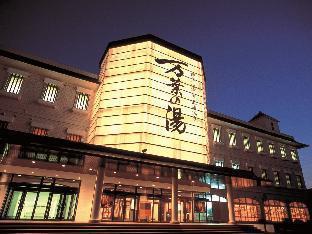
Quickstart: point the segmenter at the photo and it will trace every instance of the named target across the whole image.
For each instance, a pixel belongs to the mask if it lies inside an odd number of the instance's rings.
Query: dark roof
[[[99,75],[79,70],[80,69],[78,69],[63,65],[52,62],[45,59],[36,57],[31,55],[27,55],[24,53],[19,52],[11,50],[12,49],[6,49],[0,48],[0,56],[15,60],[29,64],[46,69],[60,73],[77,78],[91,82],[95,83],[99,83],[98,80],[98,76]]]
[[[226,115],[212,111],[213,110],[208,110],[208,117],[209,117],[223,121],[229,123],[243,127],[249,129],[262,133],[270,135],[274,137],[277,137],[291,142],[295,144],[297,148],[301,148],[308,147],[308,145],[298,142],[294,139],[294,137],[281,133],[273,132],[274,131],[269,131],[265,129],[258,127],[255,126],[248,122],[243,121]]]
[[[274,121],[275,121],[279,122],[280,121],[275,118],[264,113],[260,111],[253,117],[251,117],[253,118],[248,121],[251,122],[256,119],[263,116]]]
[[[169,42],[153,35],[151,34],[145,34],[147,35],[143,35],[135,37],[119,40],[110,42],[107,46],[107,47],[103,55],[100,60],[99,65],[100,66],[106,54],[110,48],[118,47],[146,41],[151,41],[171,49],[186,56],[190,57],[200,62],[202,62],[202,57],[199,55],[185,49]]]
[[[187,169],[202,172],[206,172],[228,176],[232,176],[260,180],[253,172],[223,167],[219,167],[202,163],[194,162],[166,157],[143,153],[129,151],[97,145],[71,141],[63,139],[44,136],[32,135],[34,134],[5,129],[0,129],[0,142],[7,143],[24,145],[43,146],[47,148],[58,150],[62,150],[89,155],[107,158],[110,159],[116,159],[141,162],[184,169]]]

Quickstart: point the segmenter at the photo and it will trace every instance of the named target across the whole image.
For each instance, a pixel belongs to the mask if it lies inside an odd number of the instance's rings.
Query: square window
[[[224,161],[222,160],[215,160],[215,166],[222,167],[223,167],[224,163]]]
[[[244,148],[245,150],[249,150],[250,148],[250,140],[249,136],[244,136],[243,139]]]
[[[277,171],[275,171],[273,172],[275,185],[279,186],[280,185],[280,181],[279,172]]]
[[[56,99],[58,92],[59,88],[54,84],[50,83],[49,82],[43,91],[42,94],[42,100],[48,102],[53,103],[57,100]]]
[[[229,135],[229,146],[232,146],[230,147],[236,146],[236,133],[234,132],[230,132]]]
[[[33,127],[31,133],[37,135],[43,136],[47,136],[48,134],[48,130],[43,128],[41,128]]]
[[[221,140],[221,133],[220,128],[213,128],[213,141],[215,142],[219,142],[220,144]]]
[[[270,143],[269,146],[269,151],[270,155],[276,154],[275,153],[275,148],[274,144]]]
[[[66,139],[71,141],[80,142],[82,141],[82,136],[73,134],[67,134]]]
[[[239,169],[240,166],[239,163],[232,163],[232,168],[235,169]]]
[[[267,171],[266,169],[262,169],[261,172],[261,178],[265,180],[268,180],[268,176]]]
[[[301,176],[297,175],[296,176],[297,186],[299,189],[303,188],[302,183],[302,181]]]
[[[286,158],[287,154],[286,156],[286,151],[285,146],[281,146],[280,149],[281,154],[282,158]]]
[[[262,153],[264,150],[263,146],[263,142],[261,140],[257,140],[257,151],[258,153]]]
[[[7,129],[8,127],[9,122],[5,121],[0,121],[0,129]]]
[[[298,158],[296,150],[291,150],[291,156],[292,160],[297,161],[298,159]]]
[[[286,185],[289,189],[291,186],[291,178],[290,174],[285,174],[286,184]]]
[[[76,109],[83,110],[87,110],[88,107],[89,95],[81,92],[77,92],[77,93],[74,106]]]
[[[11,73],[6,82],[4,86],[4,90],[9,93],[15,94],[19,94],[21,89],[21,87],[23,80],[23,76],[19,74],[13,73]]]

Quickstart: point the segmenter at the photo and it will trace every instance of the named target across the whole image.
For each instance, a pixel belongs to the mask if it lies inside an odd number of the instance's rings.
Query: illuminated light
[[[179,194],[181,191],[178,191]]]
[[[137,187],[139,184],[136,184]]]
[[[77,180],[74,179],[71,181],[75,182]]]
[[[171,198],[168,199],[171,200]]]
[[[58,177],[57,173],[56,176],[57,177]]]
[[[166,187],[169,189],[170,189],[170,187]]]
[[[114,191],[114,189],[111,189],[111,191]]]
[[[92,171],[92,168],[89,168],[89,171]]]
[[[34,172],[30,172],[33,174],[34,174]]]
[[[37,162],[33,161],[31,162],[34,164]]]
[[[142,186],[138,187],[141,189],[142,189]]]
[[[7,172],[5,169],[4,172]]]
[[[190,182],[195,183],[195,181],[193,180]]]
[[[115,171],[112,173],[116,174],[118,172]]]
[[[120,182],[119,180],[118,184],[122,183]]]
[[[152,186],[155,187],[154,183]]]
[[[62,167],[65,167],[65,164],[62,164]]]
[[[119,187],[123,185],[119,184],[118,187],[119,185]]]
[[[181,194],[178,194],[179,197],[181,197]]]
[[[82,178],[78,177],[79,180]]]
[[[137,172],[136,176],[138,177],[139,175]]]
[[[159,176],[156,176],[157,179],[159,179]]]
[[[21,177],[20,173],[18,176],[19,177]]]
[[[101,65],[100,82],[105,77],[106,82],[102,82],[96,94],[96,103],[93,107],[94,116],[91,122],[90,135],[86,141],[99,145],[105,145],[117,148],[141,153],[158,152],[157,155],[176,159],[180,154],[179,159],[203,163],[207,163],[207,146],[208,138],[206,133],[207,123],[205,84],[202,62],[170,49],[151,41],[145,41],[125,46],[109,48],[105,59]],[[183,85],[180,98],[183,121],[186,125],[186,130],[181,133],[165,129],[167,108],[170,100],[173,96],[171,87],[168,86],[168,77],[172,77],[177,80],[175,72],[165,73],[176,66],[171,63],[159,63],[154,59],[169,59],[184,62],[180,65],[183,72],[180,80]],[[127,107],[127,114],[120,111],[123,107]],[[101,109],[105,109],[105,115],[102,114]],[[192,149],[192,152],[187,152],[186,149]],[[144,110],[147,104],[149,109]],[[145,85],[147,80],[150,85]],[[138,119],[143,120],[138,123]]]

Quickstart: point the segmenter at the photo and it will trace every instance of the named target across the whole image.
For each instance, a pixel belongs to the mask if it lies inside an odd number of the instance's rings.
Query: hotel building
[[[100,61],[99,75],[90,73],[10,50],[0,49],[0,182],[0,217],[4,220],[45,220],[85,222],[169,222],[173,223],[224,222],[280,222],[288,219],[306,221],[310,219],[307,204],[306,188],[297,150],[308,146],[296,141],[293,137],[280,132],[277,119],[261,112],[247,122],[208,110],[206,106],[206,82],[202,58],[198,55],[151,35],[110,42]]]

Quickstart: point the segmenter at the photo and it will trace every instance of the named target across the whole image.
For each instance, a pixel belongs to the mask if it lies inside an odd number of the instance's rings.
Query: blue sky
[[[150,33],[201,55],[204,59],[207,84],[207,92],[208,108],[247,121],[260,110],[280,120],[280,129],[285,133],[292,135],[299,141],[310,145],[312,141],[312,104],[312,1],[286,1],[249,0],[181,1],[176,0],[138,1],[120,1],[116,0],[96,1],[37,1],[0,1],[0,46],[10,47],[88,71],[97,73],[99,60],[109,41]],[[312,152],[311,147],[299,151],[307,186],[312,187]]]

